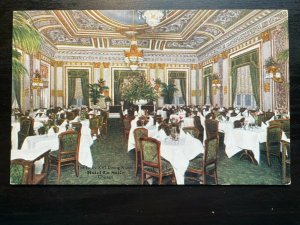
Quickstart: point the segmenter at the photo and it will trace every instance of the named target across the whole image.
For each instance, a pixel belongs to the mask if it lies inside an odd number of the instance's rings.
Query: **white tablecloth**
[[[179,121],[181,117],[182,121],[183,119],[182,127],[190,127],[190,126],[194,127],[194,118],[192,117],[185,117],[185,113],[184,115],[179,115],[173,114],[171,115],[170,116],[170,120],[173,119],[175,119]]]
[[[30,136],[25,139],[23,143],[22,147],[20,151],[29,151],[38,149],[43,150],[58,150],[59,146],[58,134],[51,134],[53,135],[47,134],[49,135],[42,135]],[[85,121],[81,121],[82,125],[81,136],[79,150],[79,163],[86,166],[91,168],[93,164],[93,162],[90,147],[93,143],[93,140],[90,134],[89,124],[89,120],[83,120]],[[61,128],[60,131],[61,133]]]
[[[161,115],[163,119],[166,119],[167,117],[167,112],[162,110],[157,110],[157,115]]]
[[[179,141],[175,143],[167,139],[158,137],[158,131],[156,126],[150,126],[145,128],[149,129],[148,130],[148,136],[151,137],[156,138],[161,141],[161,156],[170,162],[174,170],[176,178],[177,184],[184,184],[184,175],[191,159],[195,158],[199,153],[204,153],[204,149],[202,144],[200,140],[193,138],[192,136],[181,131]],[[128,151],[132,150],[135,146],[135,143],[133,133],[133,128],[130,131],[128,142]]]
[[[266,142],[267,137],[267,133],[265,129],[259,128],[255,128],[248,130],[246,130],[242,128],[235,128],[237,129],[232,129],[227,131],[225,134],[224,141],[225,146],[226,144],[225,151],[226,153],[229,158],[231,157],[240,151],[244,149],[250,150],[253,152],[254,156],[258,163],[260,163],[260,143],[262,143]]]
[[[200,140],[194,138],[190,135],[188,134],[184,135],[180,134],[180,138],[178,143],[172,143],[172,141],[164,140],[160,140],[161,142],[161,156],[170,162],[174,170],[177,184],[184,184],[184,176],[189,164],[189,161],[195,158],[198,154],[203,153],[204,153],[204,148]]]

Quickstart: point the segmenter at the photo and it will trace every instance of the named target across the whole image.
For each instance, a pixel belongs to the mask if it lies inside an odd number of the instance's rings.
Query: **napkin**
[[[151,127],[153,125],[154,121],[152,117],[150,116],[149,120],[145,127],[148,128],[146,127]]]
[[[247,109],[241,114],[244,116],[248,116],[248,110]]]
[[[263,122],[261,124],[261,128],[263,129],[267,129],[268,126]]]
[[[138,112],[136,111],[134,111],[134,116],[138,116]]]
[[[248,119],[247,117],[248,123],[253,124],[255,123],[255,120],[252,115],[249,115]]]
[[[58,134],[59,134],[66,131],[66,127],[61,125],[60,127],[59,125],[59,130]]]
[[[79,116],[76,116],[73,120],[69,121],[72,122],[78,122]]]
[[[128,110],[126,108],[123,112],[123,115],[128,115]]]
[[[159,134],[159,138],[162,140],[164,140],[167,136],[164,130],[162,129],[157,133]]]
[[[285,132],[282,132],[282,136],[281,140],[288,141],[286,142],[290,142],[290,138],[288,138]]]
[[[54,131],[53,127],[51,127],[48,132],[48,135],[55,135],[55,131]]]

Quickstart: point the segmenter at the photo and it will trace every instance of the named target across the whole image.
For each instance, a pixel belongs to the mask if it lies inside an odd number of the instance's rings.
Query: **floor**
[[[137,177],[134,175],[135,157],[135,151],[127,152],[127,147],[123,140],[123,130],[120,128],[118,119],[111,119],[109,122],[109,130],[108,135],[104,135],[97,140],[95,140],[91,148],[93,159],[93,168],[88,168],[84,166],[80,165],[80,170],[79,177],[76,177],[74,167],[72,166],[63,167],[61,177],[60,184],[75,185],[77,184],[82,185],[140,185],[140,178],[139,173]],[[271,167],[267,166],[265,154],[261,154],[261,161],[259,165],[254,165],[248,160],[240,160],[240,157],[241,152],[229,159],[224,152],[224,146],[221,145],[218,157],[218,163],[217,168],[219,185],[282,185],[281,166],[278,158],[271,158]],[[57,184],[57,174],[55,170],[51,170],[48,179],[48,184]],[[188,185],[194,185],[199,183],[187,178],[185,183]],[[208,180],[208,184],[213,184],[212,180]],[[155,180],[152,181],[155,185]],[[187,174],[187,177],[191,176]]]

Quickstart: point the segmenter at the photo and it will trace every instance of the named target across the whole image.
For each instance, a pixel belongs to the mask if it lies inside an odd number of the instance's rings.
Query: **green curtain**
[[[84,105],[89,105],[88,102],[89,89],[88,84],[89,84],[87,74],[84,75],[84,73],[81,78],[81,85],[83,98],[82,103]]]
[[[183,98],[183,99],[186,105],[187,100],[186,102],[186,79],[180,79],[180,83],[181,91]]]
[[[212,88],[213,90],[212,85],[212,76],[211,75],[207,77],[209,84],[209,94],[210,104],[213,105],[213,95]]]
[[[207,77],[203,78],[203,93],[204,91],[203,98],[203,104],[206,104],[206,100],[207,90],[207,78],[205,78]]]
[[[257,106],[260,107],[260,91],[259,86],[260,82],[259,75],[259,64],[258,66],[259,58],[258,49],[256,49],[242,55],[236,57],[231,60],[231,69],[232,89],[232,106],[234,103],[236,93],[237,81],[237,68],[248,65],[250,68],[250,73],[253,93],[256,103]]]
[[[72,105],[74,103],[75,87],[75,79],[69,76],[68,79],[68,105]]]
[[[209,91],[210,99],[210,104],[212,104],[212,81],[211,77],[213,69],[212,66],[210,66],[205,68],[204,69],[203,85],[204,95],[204,104],[207,104],[206,99],[207,95],[207,91]],[[207,90],[207,81],[209,85],[209,90]]]

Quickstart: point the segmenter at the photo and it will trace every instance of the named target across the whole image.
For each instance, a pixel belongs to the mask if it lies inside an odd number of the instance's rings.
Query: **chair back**
[[[10,183],[13,184],[30,184],[31,182],[31,178],[33,167],[34,166],[32,162],[22,159],[14,159],[16,160],[12,160],[10,164]]]
[[[101,116],[103,116],[103,123],[105,123],[106,124],[108,119],[109,113],[106,111],[101,110]]]
[[[124,117],[123,121],[124,129],[129,131],[131,128],[131,119],[127,117]]]
[[[212,119],[209,119],[205,120],[205,126],[207,139],[213,138],[214,137],[218,137],[218,129],[219,121]]]
[[[167,122],[162,122],[159,127],[159,130],[162,129],[164,130],[167,136],[169,136],[171,133],[171,124],[165,123]]]
[[[273,112],[265,112],[265,121],[266,121],[270,120],[274,115],[275,117],[275,113]]]
[[[235,122],[234,120],[234,128],[241,128],[242,126],[242,124],[240,120],[236,120]]]
[[[203,126],[202,126],[200,117],[198,116],[194,116],[194,127],[195,127],[200,131],[198,132],[203,132],[204,130]]]
[[[288,120],[283,120],[282,123],[282,130],[286,133],[290,133],[290,119],[286,119]]]
[[[141,147],[140,149],[140,141],[139,143],[140,138],[147,137],[148,137],[148,130],[144,128],[136,128],[134,131],[134,133],[135,145],[136,151],[140,151]]]
[[[161,145],[160,141],[150,137],[143,137],[145,138],[140,138],[140,149],[141,153],[142,165],[150,166],[160,168],[161,165],[160,164],[161,160],[160,155],[160,145]]]
[[[267,129],[267,144],[279,144],[281,140],[282,136],[282,131],[280,127],[275,125],[273,126],[269,126]]]
[[[26,117],[22,117],[20,120],[20,134],[28,136],[31,135],[33,135],[33,127],[34,119],[32,118]]]
[[[72,122],[71,125],[72,123],[72,128],[77,132],[81,134],[82,124],[79,122]]]
[[[60,160],[65,159],[78,157],[79,148],[80,140],[80,136],[81,136],[78,132],[74,131],[67,131],[60,134],[59,133],[58,139],[59,137],[59,142],[58,159]]]
[[[260,114],[255,117],[255,122],[257,126],[261,126],[262,122],[266,122],[265,121],[264,117],[265,118],[264,114]]]
[[[100,125],[100,121],[98,117],[93,117],[89,119],[89,128],[92,129],[98,129]]]
[[[217,160],[217,154],[219,147],[219,138],[217,137],[212,137],[214,138],[206,139],[205,142],[205,159],[204,163],[207,165],[208,164],[215,163]]]
[[[181,129],[186,133],[187,133],[191,134],[194,138],[198,139],[199,137],[200,132],[199,131],[196,127],[185,127]]]
[[[70,112],[66,111],[66,119],[70,120],[69,121],[74,119],[75,117],[75,116],[74,112]]]

